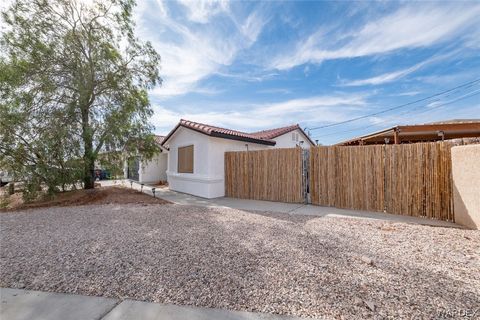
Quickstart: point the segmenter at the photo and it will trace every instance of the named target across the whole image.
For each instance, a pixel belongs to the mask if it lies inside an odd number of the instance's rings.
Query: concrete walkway
[[[231,208],[248,211],[263,211],[287,213],[294,215],[306,215],[322,217],[341,217],[363,219],[385,220],[387,221],[443,227],[463,228],[461,226],[451,222],[408,216],[397,215],[385,213],[355,210],[342,209],[331,207],[326,207],[307,204],[297,204],[267,201],[229,198],[225,197],[212,199],[206,199],[191,195],[173,191],[165,187],[155,189],[156,196],[176,204],[212,207],[222,207]],[[122,185],[128,187],[132,186],[134,189],[141,190],[141,185],[135,182],[131,185],[129,180],[111,180],[101,182],[102,186]],[[152,196],[152,186],[144,185],[143,192]]]
[[[134,320],[140,319],[145,320],[235,320],[302,320],[302,318],[259,313],[245,312],[193,307],[178,306],[129,300],[120,300],[116,299],[68,294],[54,293],[6,288],[0,288],[0,320],[7,320]]]

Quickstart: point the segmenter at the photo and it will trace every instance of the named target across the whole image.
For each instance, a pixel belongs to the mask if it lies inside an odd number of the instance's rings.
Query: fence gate
[[[308,149],[303,149],[302,152],[302,174],[303,192],[303,196],[305,204],[310,203],[310,179],[309,174],[310,162],[309,157],[310,159],[310,153]]]

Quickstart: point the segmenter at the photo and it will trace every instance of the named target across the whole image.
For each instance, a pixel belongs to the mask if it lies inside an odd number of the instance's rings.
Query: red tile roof
[[[256,143],[270,145],[275,145],[275,141],[269,139],[265,139],[258,137],[252,135],[244,132],[218,127],[200,123],[187,120],[181,119],[177,125],[164,139],[162,144],[166,142],[175,131],[180,127],[185,127],[196,131],[210,136],[231,139],[236,140]]]
[[[272,139],[296,129],[303,131],[298,124],[294,125],[251,133],[244,132],[213,126],[183,119],[182,118],[177,125],[163,140],[162,144],[168,140],[179,127],[185,127],[210,136],[224,138],[268,145],[274,145],[277,143]],[[307,135],[305,135],[311,143],[313,143]]]
[[[161,145],[165,137],[165,136],[156,135],[155,134],[154,139],[156,143]]]
[[[252,133],[250,134],[252,135],[261,138],[268,139],[272,139],[284,134],[300,128],[301,127],[297,124],[288,126],[284,127],[265,130]]]
[[[267,130],[251,133],[252,135],[268,139],[273,139],[279,136],[283,135],[292,131],[297,130],[301,131],[303,135],[307,138],[309,143],[312,145],[316,145],[316,144],[304,131],[298,124],[294,124],[296,125],[292,125],[284,127]]]

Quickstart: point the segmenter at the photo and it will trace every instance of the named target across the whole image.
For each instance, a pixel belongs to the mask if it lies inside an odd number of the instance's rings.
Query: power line
[[[474,80],[455,87],[438,93],[421,99],[416,100],[411,102],[396,106],[380,111],[373,113],[346,120],[339,122],[327,125],[310,128],[307,128],[309,131],[326,128],[335,126],[367,118],[373,116],[381,114],[394,110],[402,108],[413,105],[417,103],[426,101],[435,97],[437,97],[464,87],[467,87],[475,84],[476,83],[480,82],[480,77]]]
[[[469,93],[461,97],[455,99],[451,101],[432,107],[431,108],[426,110],[422,110],[416,114],[416,115],[424,113],[430,111],[430,110],[440,108],[453,103],[456,102],[466,99],[470,97],[475,96],[480,94],[480,90],[478,90]],[[358,127],[357,128],[340,131],[318,136],[314,136],[313,138],[317,138],[330,136],[342,133],[352,132],[362,130],[368,128],[377,126],[382,123],[388,122],[388,120],[384,120],[382,121],[378,121],[377,123],[366,126]],[[407,114],[411,111],[407,111],[407,112],[400,113],[399,116],[402,115]]]
[[[434,109],[440,108],[451,104],[480,94],[480,90],[478,90],[469,93],[465,95],[448,102],[432,107],[431,108],[426,110],[422,110],[419,112],[414,115],[416,115],[424,113],[430,111]],[[339,134],[344,133],[353,132],[377,126],[381,123],[384,123],[389,121],[387,120],[383,120],[371,125],[356,128],[342,131],[338,131],[331,133],[323,135],[317,136],[312,137],[315,138],[321,138]],[[400,114],[399,115],[407,114],[411,112],[412,111],[408,111]]]

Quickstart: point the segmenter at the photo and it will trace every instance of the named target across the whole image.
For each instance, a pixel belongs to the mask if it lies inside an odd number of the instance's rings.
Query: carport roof
[[[393,143],[404,143],[427,142],[461,138],[480,137],[480,119],[463,119],[461,120],[452,120],[448,121],[414,125],[400,125],[342,142],[336,144],[345,146],[354,145],[361,145]]]

